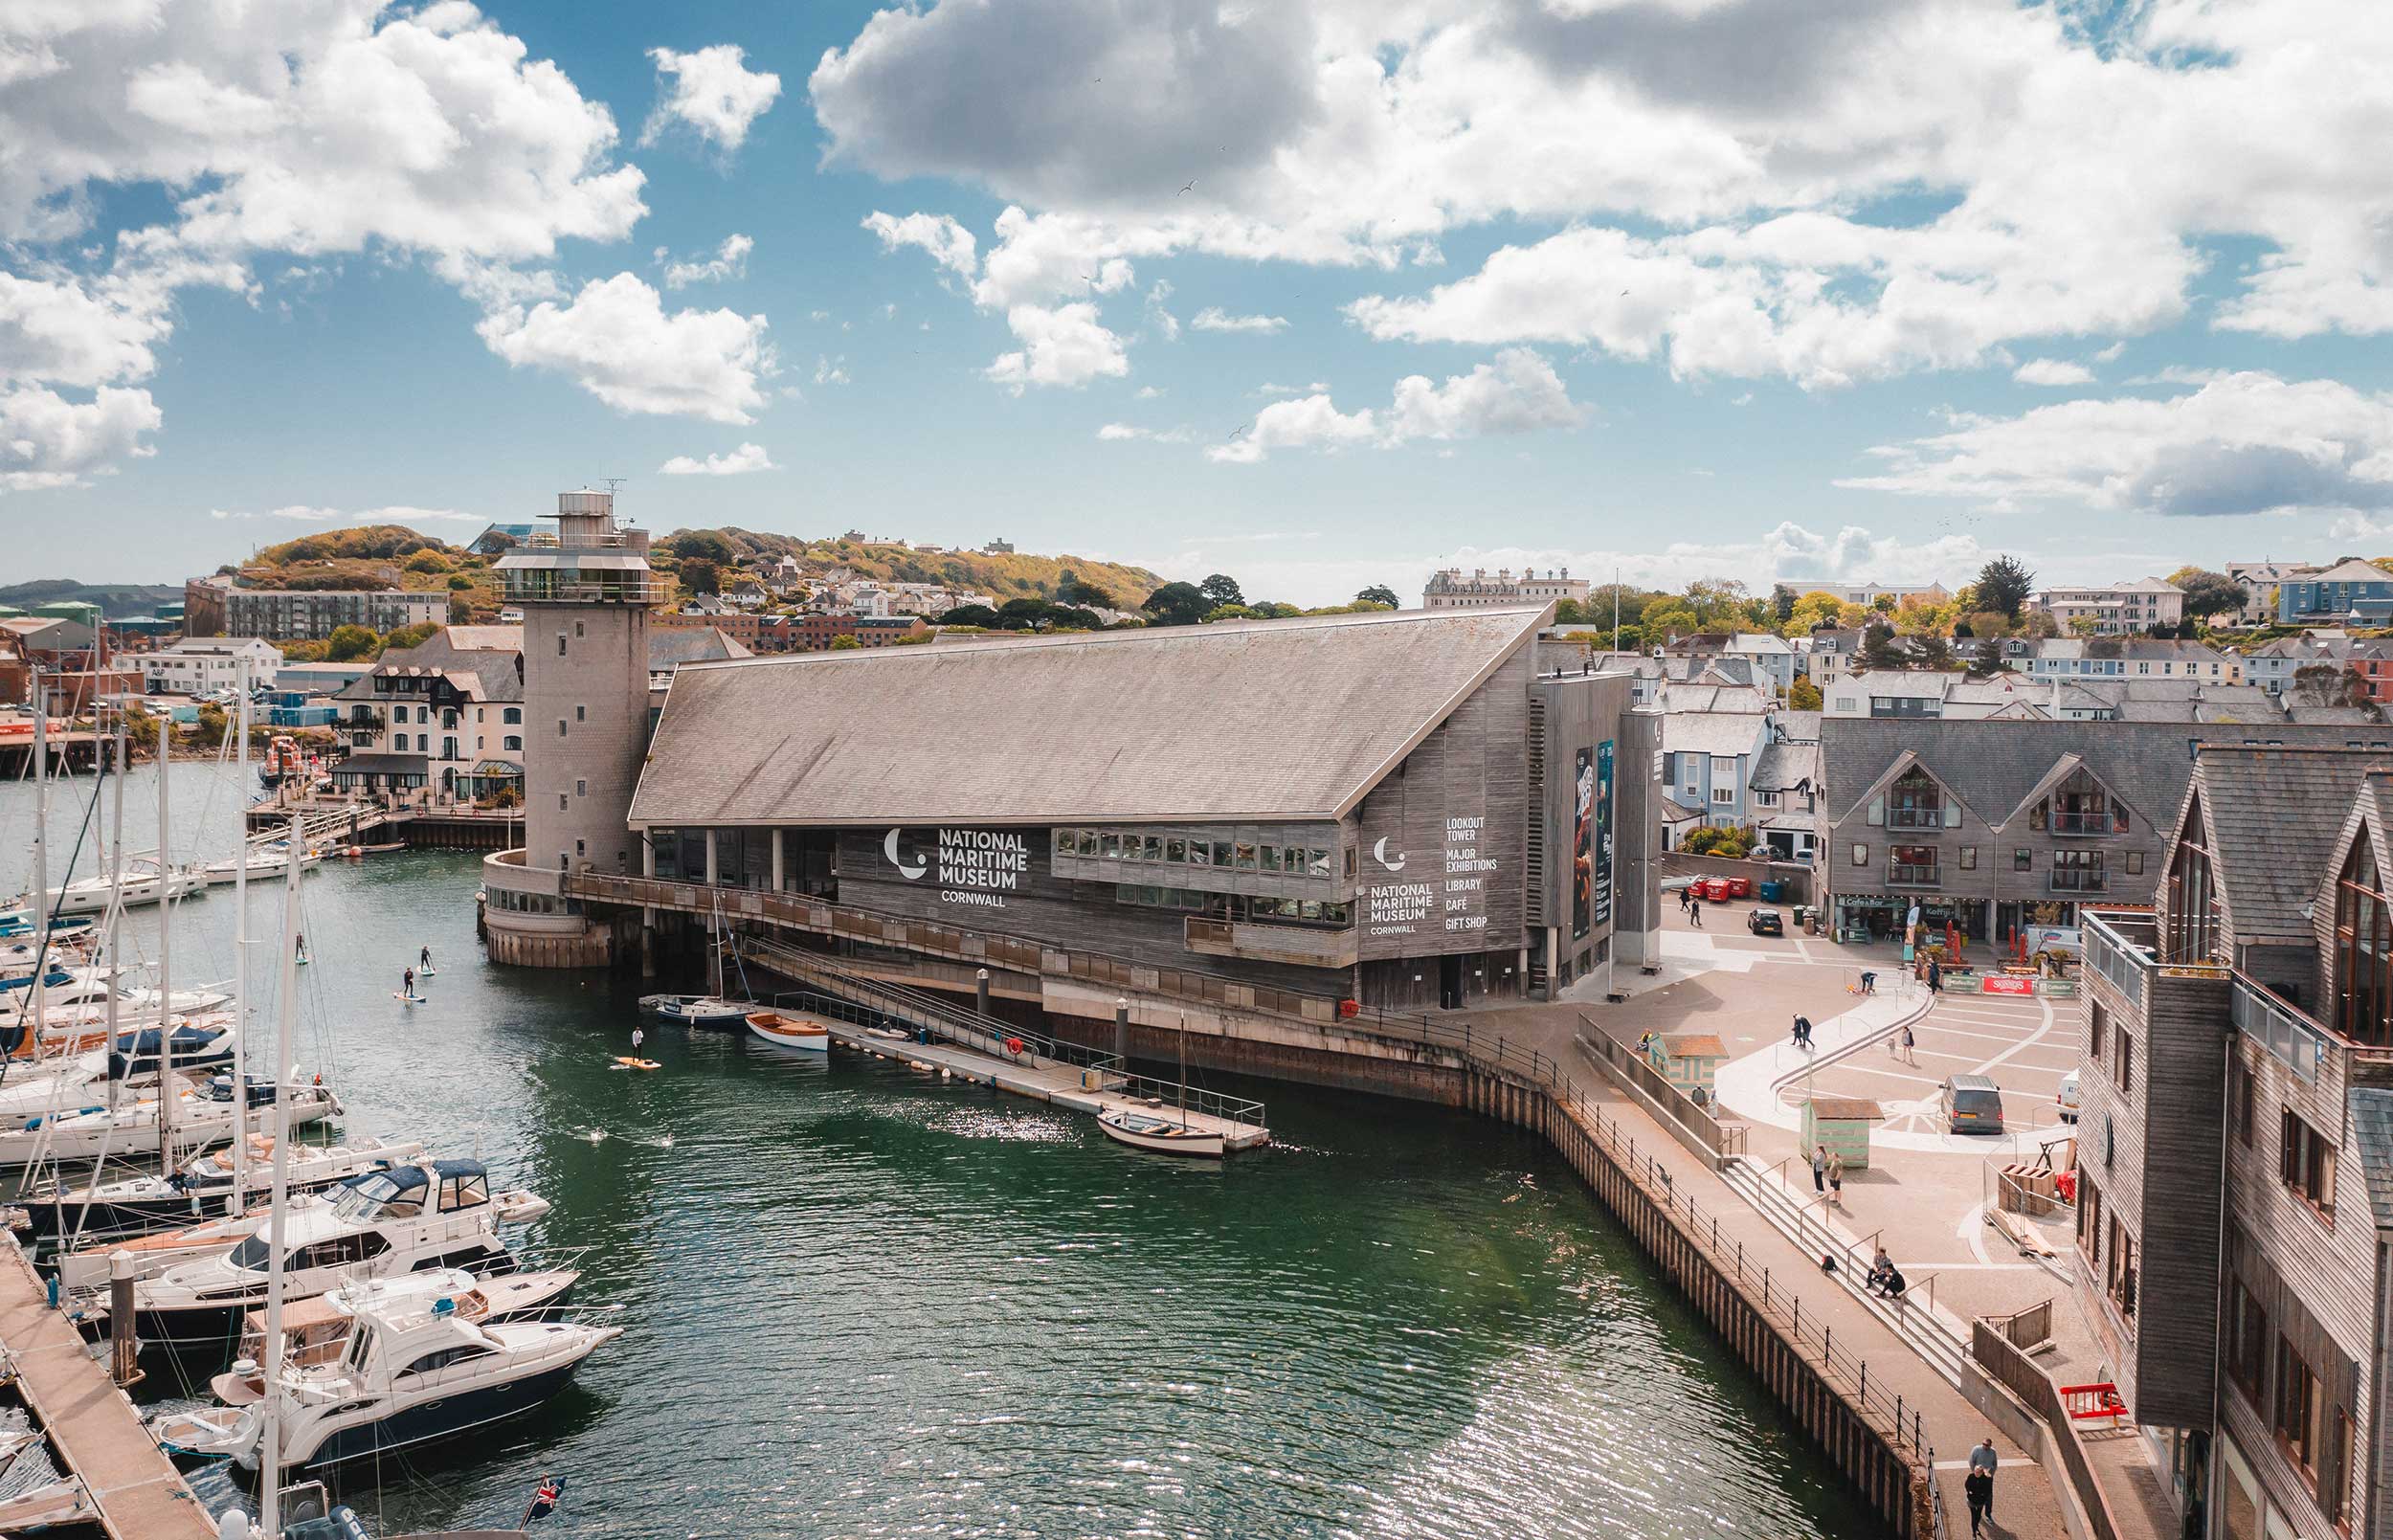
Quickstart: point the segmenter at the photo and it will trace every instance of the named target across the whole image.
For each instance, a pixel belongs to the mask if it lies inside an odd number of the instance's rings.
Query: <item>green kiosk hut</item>
[[[1814,1094],[1803,1103],[1801,1126],[1801,1149],[1807,1152],[1821,1146],[1840,1156],[1846,1171],[1865,1169],[1869,1165],[1869,1137],[1871,1126],[1886,1116],[1875,1100]]]
[[[1648,1060],[1671,1085],[1689,1096],[1703,1107],[1711,1107],[1715,1097],[1714,1079],[1718,1066],[1730,1057],[1722,1039],[1716,1034],[1689,1033],[1682,1034],[1657,1034],[1649,1040]]]

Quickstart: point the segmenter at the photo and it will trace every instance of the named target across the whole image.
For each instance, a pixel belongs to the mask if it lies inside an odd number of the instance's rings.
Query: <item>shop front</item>
[[[1831,922],[1843,940],[1865,942],[1899,942],[1914,917],[1921,927],[1941,933],[1948,925],[1957,926],[1967,939],[1983,940],[1985,901],[1927,894],[1837,894],[1832,901]]]

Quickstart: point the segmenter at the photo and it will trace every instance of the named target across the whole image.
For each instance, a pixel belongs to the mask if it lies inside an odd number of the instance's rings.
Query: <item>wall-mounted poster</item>
[[[1575,941],[1588,936],[1593,921],[1596,879],[1594,838],[1598,775],[1594,750],[1583,747],[1577,751],[1572,851],[1573,860],[1572,933]]]
[[[1594,829],[1593,919],[1596,924],[1611,923],[1614,887],[1616,824],[1614,796],[1615,785],[1615,748],[1613,740],[1605,740],[1596,749],[1596,777]]]

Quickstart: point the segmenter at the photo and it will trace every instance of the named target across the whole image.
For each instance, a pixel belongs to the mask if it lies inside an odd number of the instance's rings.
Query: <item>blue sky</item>
[[[783,8],[97,0],[1,24],[0,257],[0,573],[170,581],[267,542],[373,513],[455,538],[610,475],[638,520],[1019,545],[1244,577],[1249,593],[1321,603],[1445,565],[1555,565],[1639,580],[1962,577],[2002,549],[2059,580],[2127,578],[2190,562],[2393,549],[2392,193],[2377,161],[2393,115],[2393,22],[2377,4],[2015,5],[2006,0],[1463,0],[1226,7],[1189,0],[1025,0]]]

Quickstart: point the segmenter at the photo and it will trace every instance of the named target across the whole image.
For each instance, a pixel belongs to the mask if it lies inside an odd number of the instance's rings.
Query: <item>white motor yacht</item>
[[[548,1212],[547,1202],[524,1191],[491,1195],[485,1168],[476,1160],[420,1162],[353,1178],[327,1198],[306,1202],[239,1242],[198,1260],[179,1263],[135,1284],[136,1333],[145,1343],[176,1350],[229,1347],[245,1313],[267,1303],[269,1261],[279,1248],[283,1260],[285,1301],[310,1298],[352,1283],[442,1267],[508,1272],[515,1265],[499,1234],[502,1223],[528,1221]],[[108,1313],[104,1287],[72,1302],[84,1320],[97,1321]]]
[[[620,1334],[621,1328],[565,1318],[498,1321],[471,1317],[476,1280],[458,1271],[433,1271],[348,1285],[326,1300],[332,1318],[304,1327],[313,1337],[285,1361],[280,1380],[283,1395],[277,1416],[280,1458],[293,1465],[322,1465],[374,1456],[462,1433],[529,1410],[559,1391],[587,1355]],[[149,1424],[161,1445],[175,1453],[256,1461],[268,1401],[162,1416]],[[283,1337],[289,1345],[293,1323],[286,1315]]]
[[[122,1096],[114,1108],[86,1103],[54,1117],[34,1118],[19,1128],[0,1133],[0,1169],[51,1161],[71,1162],[139,1156],[159,1151],[163,1140],[162,1105],[168,1089],[160,1085],[135,1098]],[[208,1078],[197,1072],[187,1074],[177,1068],[171,1117],[174,1158],[204,1149],[231,1138],[240,1114],[229,1077]],[[331,1090],[320,1083],[302,1083],[292,1087],[284,1112],[293,1127],[310,1125],[340,1114],[341,1106]],[[253,1107],[273,1100],[273,1088],[253,1079],[248,1099]]]
[[[191,870],[163,862],[153,854],[124,858],[122,879],[122,904],[126,907],[148,905],[204,891],[207,883]],[[119,891],[119,880],[114,876],[98,876],[69,882],[47,891],[46,905],[54,915],[84,915],[103,913]],[[34,910],[34,895],[27,893],[11,912],[30,914]]]
[[[212,1216],[244,1213],[270,1194],[273,1137],[255,1131],[248,1136],[242,1194],[235,1194],[235,1165],[229,1148],[201,1154],[175,1172],[147,1173],[119,1180],[53,1187],[19,1197],[16,1204],[26,1215],[28,1230],[38,1239],[70,1236],[101,1238],[157,1230]],[[426,1149],[417,1141],[388,1142],[369,1138],[351,1144],[294,1147],[288,1156],[288,1191],[302,1196],[328,1190],[355,1177],[422,1161]]]

